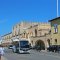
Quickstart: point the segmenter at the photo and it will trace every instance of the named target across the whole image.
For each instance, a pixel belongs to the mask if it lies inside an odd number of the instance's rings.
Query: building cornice
[[[50,22],[58,19],[60,19],[60,17],[55,18],[48,21]]]
[[[12,32],[8,33],[0,37],[3,37],[7,35],[12,34]]]

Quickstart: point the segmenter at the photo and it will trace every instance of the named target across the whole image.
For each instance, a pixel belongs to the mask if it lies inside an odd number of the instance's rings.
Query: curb
[[[41,50],[41,52],[48,52],[45,50]]]

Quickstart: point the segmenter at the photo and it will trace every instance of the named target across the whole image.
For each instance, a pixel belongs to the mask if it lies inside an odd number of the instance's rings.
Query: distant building
[[[2,36],[2,44],[5,46],[7,46],[11,44],[12,40],[11,41],[12,36],[12,32],[7,34],[6,34]]]

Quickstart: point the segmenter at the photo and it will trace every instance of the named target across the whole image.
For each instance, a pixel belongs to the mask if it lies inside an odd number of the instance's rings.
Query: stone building
[[[32,22],[34,23],[23,22],[14,26],[12,31],[13,39],[14,37],[17,38],[24,38],[28,39],[32,46],[39,45],[43,46],[41,45],[43,45],[44,48],[48,47],[51,43],[50,42],[50,32],[49,34],[51,27],[49,23],[36,23]]]
[[[29,38],[32,46],[39,45],[44,47],[42,48],[46,48],[51,44],[50,41],[50,31],[51,27],[49,23],[39,23],[39,24],[32,26],[29,28],[28,27]]]
[[[12,35],[13,37],[11,38],[27,38],[27,34],[24,33],[26,33],[28,28],[33,25],[37,24],[38,23],[33,23],[29,22],[31,23],[27,22],[22,22],[18,24],[13,27],[12,31]]]
[[[42,23],[38,22],[40,23],[36,22],[23,22],[19,23],[14,26],[13,25],[12,32],[3,36],[3,43],[7,42],[6,43],[6,45],[8,41],[8,44],[11,40],[12,42],[12,39],[19,38],[19,39],[23,38],[28,39],[28,40],[30,43],[32,47],[36,45],[42,46],[41,47],[41,49],[47,48],[51,43],[50,42],[51,38],[50,40],[50,30],[51,28],[50,23]]]
[[[2,44],[5,46],[7,46],[11,44],[12,40],[11,41],[12,36],[12,32],[9,33],[2,36]]]
[[[51,20],[50,19],[51,25],[51,41],[52,45],[60,45],[60,17],[56,17],[58,18],[55,18]]]

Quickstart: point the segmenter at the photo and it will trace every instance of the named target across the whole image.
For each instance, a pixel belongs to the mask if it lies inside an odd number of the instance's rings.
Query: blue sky
[[[22,21],[26,21],[39,22],[49,22],[47,21],[53,18],[57,17],[56,14],[56,0],[0,0],[0,36],[8,33],[12,31],[12,27],[16,24]],[[59,7],[60,5],[60,0],[59,1]],[[59,17],[60,15],[60,11],[59,12]],[[60,6],[59,9],[60,10]]]

